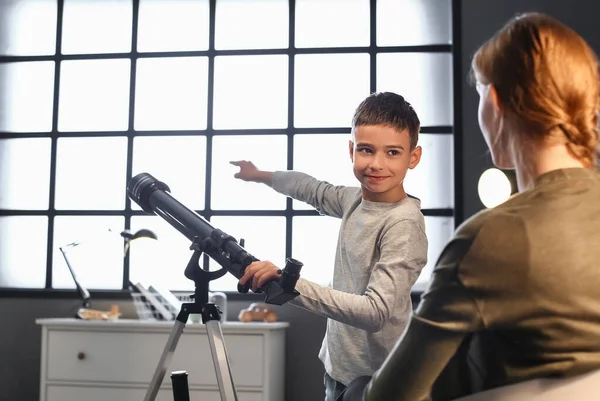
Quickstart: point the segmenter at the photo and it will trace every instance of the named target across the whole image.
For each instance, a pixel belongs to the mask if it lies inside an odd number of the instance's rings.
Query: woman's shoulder
[[[482,210],[472,216],[459,225],[455,233],[455,237],[462,238],[468,237],[473,238],[484,228],[512,225],[521,225],[520,220],[522,220],[520,204],[507,201],[506,203],[496,207]],[[496,233],[500,235],[501,231]]]

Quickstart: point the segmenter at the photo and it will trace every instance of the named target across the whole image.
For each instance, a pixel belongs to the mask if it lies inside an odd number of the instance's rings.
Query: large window
[[[83,285],[92,290],[123,290],[129,281],[159,281],[175,290],[191,290],[194,284],[182,275],[190,255],[189,241],[161,218],[148,215],[126,197],[126,182],[137,173],[147,172],[168,184],[174,197],[238,240],[244,237],[246,249],[257,257],[283,265],[287,255],[304,262],[303,277],[327,286],[331,279],[339,222],[262,186],[234,180],[230,160],[253,160],[261,169],[276,170],[296,169],[337,184],[355,185],[347,149],[353,110],[370,92],[393,91],[404,95],[414,106],[422,122],[420,141],[423,151],[422,163],[408,174],[406,190],[421,199],[430,243],[429,263],[415,287],[419,289],[427,283],[434,262],[454,228],[453,71],[451,0],[17,0],[0,2],[0,286],[2,290],[54,290],[75,288],[58,247],[74,242],[83,243],[74,268]],[[124,259],[120,230],[154,230],[159,240],[138,246],[134,243]],[[212,290],[235,291],[237,282],[231,274],[212,282]],[[214,270],[220,266],[205,259],[202,268]]]

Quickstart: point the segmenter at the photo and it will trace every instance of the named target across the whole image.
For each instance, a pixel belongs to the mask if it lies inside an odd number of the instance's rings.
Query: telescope
[[[258,259],[249,253],[231,236],[212,226],[202,217],[182,204],[171,196],[169,186],[147,173],[140,173],[132,178],[127,185],[127,195],[146,212],[160,216],[192,242],[190,247],[194,252],[184,272],[186,277],[194,281],[195,285],[194,302],[182,304],[170,335],[164,348],[143,401],[151,401],[155,400],[169,364],[174,354],[177,344],[187,322],[190,314],[201,314],[203,323],[206,325],[208,338],[222,401],[238,401],[237,395],[220,325],[220,311],[216,305],[208,301],[209,282],[229,272],[239,279],[244,275],[246,267]],[[255,292],[266,293],[265,303],[282,305],[300,294],[294,289],[303,264],[292,258],[287,258],[279,280],[270,281]],[[173,389],[175,401],[189,401],[189,392],[187,386],[187,371],[172,372]],[[223,267],[215,272],[201,269],[198,262],[202,253],[210,257]],[[250,282],[244,286],[238,285],[238,291],[242,293],[249,292]]]
[[[194,264],[198,262],[200,253],[204,253],[222,266],[224,271],[217,272],[210,279],[219,277],[228,272],[240,279],[244,274],[246,266],[259,260],[245,250],[233,237],[214,227],[200,215],[184,206],[170,194],[170,188],[164,183],[147,173],[140,173],[130,180],[127,187],[128,196],[146,212],[160,216],[192,242],[191,249],[198,251],[190,262],[184,273],[187,278],[195,281],[196,273]],[[287,258],[285,267],[279,280],[269,282],[256,291],[266,294],[265,303],[281,305],[296,297],[299,293],[294,289],[300,274],[302,263],[292,258]],[[250,287],[250,282],[244,286],[238,285],[238,292],[247,293]]]

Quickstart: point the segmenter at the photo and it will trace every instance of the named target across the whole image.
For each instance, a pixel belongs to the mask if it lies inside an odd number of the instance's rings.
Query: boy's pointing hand
[[[258,169],[251,161],[243,161],[230,161],[230,165],[231,164],[240,168],[240,171],[234,175],[234,177],[245,181],[253,181],[257,175]]]
[[[262,183],[272,186],[272,172],[259,170],[251,161],[242,161],[230,161],[230,165],[231,164],[240,168],[239,172],[235,173],[234,177],[241,180],[246,181]]]

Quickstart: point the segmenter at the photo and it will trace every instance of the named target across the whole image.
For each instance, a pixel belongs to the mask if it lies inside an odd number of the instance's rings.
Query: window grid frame
[[[48,224],[45,289],[17,288],[0,288],[0,297],[30,296],[77,297],[77,290],[52,289],[54,246],[54,220],[56,216],[113,216],[124,217],[125,228],[129,228],[132,216],[148,216],[141,210],[131,210],[131,200],[126,196],[124,210],[55,210],[57,138],[126,136],[127,142],[126,179],[131,180],[133,164],[133,141],[135,137],[168,136],[196,136],[201,135],[206,137],[206,154],[205,209],[195,211],[208,220],[213,216],[284,216],[286,223],[286,257],[292,256],[293,218],[297,216],[318,216],[318,212],[314,210],[293,210],[293,199],[287,198],[285,210],[211,210],[212,137],[223,135],[258,135],[285,134],[287,138],[287,169],[293,169],[294,136],[306,134],[348,134],[350,127],[314,128],[294,128],[294,90],[295,56],[305,54],[333,54],[368,53],[370,58],[370,93],[376,91],[377,69],[377,55],[383,53],[448,53],[452,55],[453,73],[453,99],[457,105],[461,98],[460,61],[460,0],[451,0],[452,44],[444,44],[405,46],[376,46],[377,20],[377,0],[370,0],[370,45],[364,47],[295,48],[295,0],[289,0],[288,48],[278,49],[215,50],[216,0],[209,0],[209,50],[195,51],[151,52],[138,53],[137,48],[139,9],[140,0],[132,0],[131,51],[127,53],[79,54],[61,55],[64,0],[57,0],[56,51],[54,55],[32,56],[0,56],[0,63],[55,61],[53,97],[52,128],[51,132],[0,132],[0,140],[19,138],[51,138],[49,205],[48,210],[32,210],[0,209],[0,216],[48,216]],[[287,128],[277,129],[213,129],[214,77],[214,57],[225,55],[288,55],[288,119]],[[207,125],[205,130],[162,130],[134,131],[136,70],[138,59],[164,57],[185,57],[203,56],[208,58]],[[71,60],[98,60],[110,59],[130,59],[129,105],[128,126],[127,131],[58,132],[58,120],[61,62]],[[454,107],[452,125],[422,127],[420,132],[426,134],[452,135],[454,147],[454,208],[422,209],[424,216],[454,217],[454,227],[462,223],[462,173],[460,128],[462,123],[459,107]],[[90,291],[93,296],[107,298],[128,298],[129,254],[123,260],[123,287],[119,290],[102,290]],[[235,292],[227,292],[231,299],[262,297],[258,294],[239,294]],[[204,266],[208,265],[208,256],[204,255]]]

